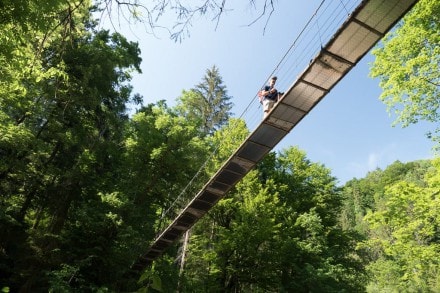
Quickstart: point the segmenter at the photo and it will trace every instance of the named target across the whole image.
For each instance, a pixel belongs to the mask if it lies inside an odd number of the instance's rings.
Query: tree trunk
[[[181,290],[181,279],[183,275],[185,263],[186,253],[189,240],[190,232],[190,230],[187,230],[185,233],[183,244],[182,253],[180,260],[180,264],[179,277],[178,283],[177,292],[180,292]]]

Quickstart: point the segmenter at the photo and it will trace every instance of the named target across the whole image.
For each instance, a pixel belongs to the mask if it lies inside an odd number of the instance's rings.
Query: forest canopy
[[[131,271],[131,266],[156,235],[162,216],[209,158],[209,162],[185,199],[192,196],[232,153],[249,133],[245,122],[232,116],[231,99],[218,67],[209,65],[199,81],[184,90],[173,108],[161,101],[145,105],[130,83],[134,73],[140,73],[140,47],[119,33],[99,29],[92,15],[94,9],[90,1],[10,1],[0,3],[0,288],[5,292],[144,292],[148,291],[180,292],[328,292],[439,291],[440,233],[439,213],[440,159],[402,163],[397,161],[383,170],[377,169],[361,179],[353,179],[341,187],[329,168],[310,160],[305,152],[294,146],[270,153],[204,217],[191,229],[184,258],[182,242],[178,242],[150,267],[141,272]],[[417,79],[424,86],[423,94],[413,89],[415,97],[427,102],[437,99],[436,76],[426,81],[438,57],[435,45],[438,22],[416,20],[414,14],[422,11],[435,20],[439,11],[436,1],[422,0],[416,11],[407,18],[410,25],[423,24],[429,46],[402,57],[403,62],[427,61],[426,49],[435,55],[421,66]],[[377,54],[386,57],[388,45],[395,49],[394,37],[389,37]],[[206,10],[218,11],[226,1],[206,1]],[[413,106],[435,110],[435,105],[412,99]],[[378,64],[373,73],[387,81]],[[128,106],[135,104],[138,109],[133,115],[128,115]],[[267,13],[274,8],[272,1],[264,1]],[[109,6],[119,2],[103,1],[94,3]],[[438,120],[437,115],[430,112],[426,116]]]

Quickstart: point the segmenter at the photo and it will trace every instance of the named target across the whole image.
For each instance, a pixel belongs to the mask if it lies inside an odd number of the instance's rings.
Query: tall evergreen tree
[[[196,121],[200,124],[201,133],[205,135],[212,134],[227,122],[231,114],[232,103],[230,101],[231,97],[227,95],[227,91],[219,72],[219,70],[215,65],[211,68],[207,69],[206,73],[201,82],[189,91],[184,91],[178,102],[177,110],[181,114],[189,119]]]

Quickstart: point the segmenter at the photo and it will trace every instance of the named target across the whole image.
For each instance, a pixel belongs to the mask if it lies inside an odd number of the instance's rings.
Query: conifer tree
[[[228,96],[226,87],[223,83],[222,77],[220,75],[219,70],[215,65],[206,71],[206,75],[203,77],[202,81],[189,91],[184,91],[182,95],[179,99],[177,109],[180,114],[199,123],[201,133],[204,135],[212,134],[227,122],[231,114],[232,103],[230,101],[231,97]]]

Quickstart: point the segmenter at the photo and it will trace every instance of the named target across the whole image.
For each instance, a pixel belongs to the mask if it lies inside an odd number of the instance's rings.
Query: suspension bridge
[[[321,48],[302,73],[297,77],[272,110],[221,167],[192,199],[177,215],[165,229],[159,233],[145,253],[141,255],[131,267],[136,270],[141,270],[150,264],[187,231],[221,199],[281,141],[327,94],[363,57],[417,2],[417,0],[365,0],[358,5],[332,36],[325,46]]]

